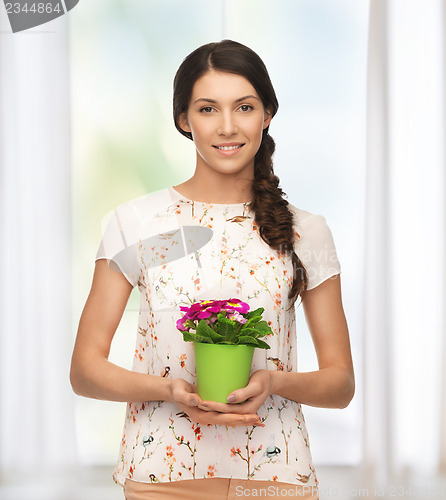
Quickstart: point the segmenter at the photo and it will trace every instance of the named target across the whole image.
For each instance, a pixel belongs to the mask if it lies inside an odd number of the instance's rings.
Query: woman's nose
[[[218,130],[219,135],[223,135],[228,136],[235,134],[239,130],[237,125],[236,120],[232,113],[222,113],[220,117],[219,129]]]

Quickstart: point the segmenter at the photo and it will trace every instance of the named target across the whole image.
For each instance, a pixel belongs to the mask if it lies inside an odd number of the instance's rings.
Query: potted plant
[[[228,394],[235,390],[246,386],[249,380],[254,348],[269,349],[269,345],[260,338],[273,333],[267,322],[262,319],[263,307],[249,312],[249,305],[236,298],[228,300],[204,300],[193,304],[189,307],[179,306],[184,314],[177,322],[177,329],[182,332],[184,341],[193,342],[194,347],[197,381],[197,391],[201,399],[226,403]]]

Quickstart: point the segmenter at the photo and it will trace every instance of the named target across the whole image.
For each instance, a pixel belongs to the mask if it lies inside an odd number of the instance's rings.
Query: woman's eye
[[[207,113],[213,112],[212,111],[212,107],[204,107],[200,109],[200,112]]]
[[[242,105],[241,107],[240,105],[240,110],[244,112],[247,112],[253,109],[254,108],[250,105]]]

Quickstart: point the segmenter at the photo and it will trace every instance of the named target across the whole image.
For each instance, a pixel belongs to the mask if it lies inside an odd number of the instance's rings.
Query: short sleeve
[[[139,281],[138,248],[138,235],[137,221],[128,206],[122,205],[105,216],[102,222],[102,238],[96,255],[95,260],[106,259],[110,268],[117,272],[121,272],[134,288]]]
[[[322,215],[315,215],[311,214],[303,223],[298,234],[295,250],[306,270],[308,279],[308,285],[307,290],[311,290],[329,278],[333,276],[341,273],[341,267],[338,258],[332,234],[330,229]]]

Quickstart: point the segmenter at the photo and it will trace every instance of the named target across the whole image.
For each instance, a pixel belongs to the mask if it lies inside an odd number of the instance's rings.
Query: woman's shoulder
[[[291,205],[289,207],[293,213],[294,220],[295,244],[294,249],[305,267],[307,274],[309,280],[307,290],[314,288],[328,278],[341,272],[341,268],[337,254],[333,236],[324,216],[320,214],[315,214]]]
[[[143,211],[149,208],[156,209],[163,205],[170,203],[172,201],[170,197],[168,188],[163,188],[147,193],[125,201],[121,203],[116,206],[116,210],[124,211],[129,210],[139,210]]]
[[[104,215],[102,222],[102,232],[109,237],[121,241],[124,237],[125,243],[138,241],[151,225],[151,223],[159,212],[168,207],[172,202],[169,196],[168,188],[164,188],[130,199],[117,205]]]
[[[294,226],[296,230],[304,230],[307,228],[321,225],[321,223],[325,224],[326,222],[325,217],[320,214],[316,214],[303,209],[299,208],[292,204],[288,202],[288,207],[293,214],[293,218]]]
[[[330,228],[324,216],[320,214],[316,214],[303,209],[298,208],[289,203],[289,207],[293,214],[293,228],[295,235],[297,247],[296,248],[301,250],[318,248],[323,247],[334,247],[334,239]]]
[[[139,225],[144,224],[154,217],[157,213],[166,208],[172,203],[168,188],[162,188],[133,198],[118,204],[109,212],[108,217],[113,216],[119,218],[122,224],[126,225],[131,224]]]

